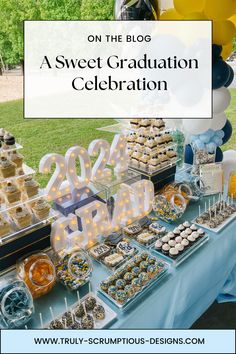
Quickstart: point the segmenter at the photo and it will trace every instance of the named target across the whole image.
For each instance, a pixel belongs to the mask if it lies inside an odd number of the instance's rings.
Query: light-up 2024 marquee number
[[[46,174],[50,173],[53,165],[57,166],[46,188],[46,193],[50,201],[60,198],[63,196],[67,195],[75,189],[79,190],[87,186],[90,181],[95,181],[112,175],[112,170],[105,167],[108,165],[113,166],[115,173],[119,174],[128,169],[128,158],[126,146],[126,138],[122,135],[116,134],[111,145],[106,141],[102,139],[98,139],[91,142],[87,151],[85,148],[77,146],[71,147],[66,153],[65,157],[59,154],[53,153],[45,155],[40,162],[39,169],[40,173]],[[77,173],[76,168],[76,162],[79,158],[81,172],[80,177]],[[94,157],[98,156],[92,168],[91,156]]]

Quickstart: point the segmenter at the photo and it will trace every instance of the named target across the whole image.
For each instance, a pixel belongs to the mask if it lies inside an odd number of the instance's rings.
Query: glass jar
[[[214,163],[216,158],[216,148],[214,152],[210,153],[208,152],[206,148],[202,149],[197,148],[197,147],[194,143],[192,144],[191,144],[193,151],[193,162],[192,175],[200,175],[200,166],[203,165],[207,164]]]
[[[49,256],[46,253],[41,252],[35,253],[28,256],[22,260],[17,264],[17,271],[18,275],[27,285],[34,299],[38,298],[46,294],[51,291],[54,286],[56,282],[56,276],[55,267]]]
[[[56,255],[54,261],[56,269],[56,274],[59,281],[66,287],[70,290],[75,290],[86,283],[89,279],[92,272],[92,263],[90,258],[84,251],[80,250],[72,250],[68,252],[61,255]]]
[[[24,326],[31,318],[34,311],[33,299],[31,294],[27,286],[23,281],[18,279],[15,277],[7,277],[0,282],[0,322],[1,328],[24,328]]]
[[[176,221],[180,218],[181,218],[185,211],[187,206],[186,200],[181,194],[177,193],[176,193],[171,196],[170,200],[167,199],[164,195],[160,194],[156,195],[154,199],[153,205],[153,209],[156,214],[158,218],[168,223],[171,223]]]

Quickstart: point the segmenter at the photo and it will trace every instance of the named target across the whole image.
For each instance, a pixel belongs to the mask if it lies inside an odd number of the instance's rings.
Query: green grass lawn
[[[103,138],[111,142],[114,134],[98,131],[95,129],[115,122],[111,119],[61,119],[23,120],[23,101],[19,100],[0,104],[0,126],[8,130],[14,134],[24,147],[23,152],[26,163],[37,170],[40,159],[46,154],[52,152],[59,153],[64,155],[68,148],[74,145],[79,145],[87,148],[91,141],[98,138]],[[232,123],[234,128],[234,132],[236,132],[236,89],[232,89],[232,102],[230,107],[226,113]],[[236,133],[234,133],[229,143],[223,146],[223,150],[232,149],[236,149]],[[49,178],[38,174],[38,180],[43,187]]]

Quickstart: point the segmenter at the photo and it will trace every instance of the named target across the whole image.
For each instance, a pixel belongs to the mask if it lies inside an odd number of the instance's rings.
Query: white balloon
[[[219,113],[221,114],[214,115],[212,120],[211,129],[216,130],[214,131],[220,130],[225,126],[227,119],[227,118],[225,114],[226,113]]]
[[[226,87],[222,87],[216,90],[213,90],[213,114],[216,115],[221,113],[225,111],[230,104],[231,99],[231,95],[229,89],[225,88]]]
[[[205,132],[209,129],[210,129],[212,120],[210,119],[184,119],[183,122],[183,130],[187,133],[189,133],[193,135],[201,134]]]

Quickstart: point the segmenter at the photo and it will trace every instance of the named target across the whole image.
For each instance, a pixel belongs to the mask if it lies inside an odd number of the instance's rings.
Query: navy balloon
[[[216,150],[216,155],[215,162],[221,162],[223,159],[223,152],[222,151],[218,146]]]
[[[230,72],[229,77],[227,81],[224,86],[227,87],[229,87],[233,81],[234,79],[234,71],[230,65],[228,65],[229,69]]]
[[[222,140],[223,140],[223,144],[222,145],[229,141],[232,135],[233,129],[231,124],[229,120],[228,119],[225,125],[222,129],[224,133],[224,136]]]
[[[212,50],[212,58],[214,63],[217,59],[219,59],[222,51],[222,46],[221,46],[214,44],[213,43]]]
[[[213,89],[218,89],[222,87],[227,83],[229,79],[230,73],[229,65],[227,63],[220,59],[219,59],[217,60],[216,60],[213,66],[213,81],[212,86],[213,84]]]
[[[192,148],[190,144],[189,144],[185,146],[185,163],[190,164],[192,165],[193,163],[193,152]]]

